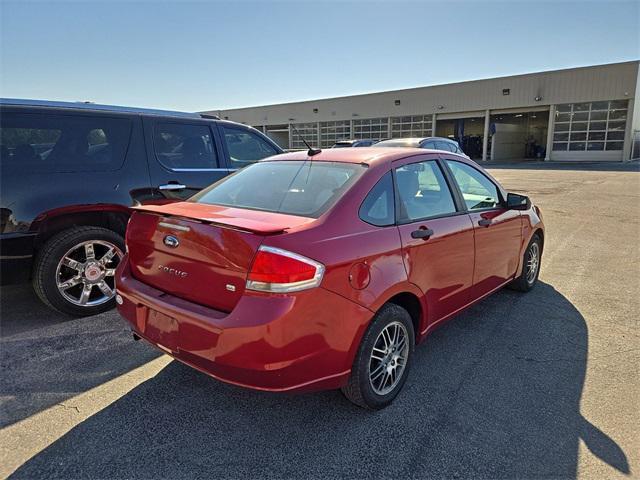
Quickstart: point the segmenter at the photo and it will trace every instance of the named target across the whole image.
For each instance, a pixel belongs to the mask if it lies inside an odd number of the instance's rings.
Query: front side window
[[[278,153],[271,145],[257,135],[245,130],[227,127],[223,127],[224,137],[232,164],[230,168],[241,168],[264,158],[274,155]]]
[[[394,195],[392,173],[388,172],[378,182],[367,195],[359,210],[359,215],[362,220],[376,226],[389,226],[395,224],[395,218]]]
[[[113,171],[119,169],[123,164],[131,133],[131,123],[127,118],[95,117],[79,115],[33,114],[21,114],[7,113],[2,115],[0,126],[1,161],[4,169],[29,172],[90,172]]]
[[[450,160],[446,160],[447,164],[451,170],[463,196],[467,209],[474,210],[493,208],[500,206],[500,199],[496,185],[484,175],[474,168],[461,162]]]
[[[332,162],[294,161],[268,161],[253,164],[225,178],[192,197],[190,200],[195,202],[264,211],[316,218],[329,209],[357,179],[367,167],[359,164]]]
[[[456,209],[452,195],[439,167],[435,161],[426,161],[396,168],[396,182],[400,204],[399,219],[404,222],[416,221],[422,219],[455,213]]]
[[[154,135],[154,147],[157,159],[163,166],[171,170],[192,169],[212,169],[217,168],[217,160],[210,130],[207,125],[203,125],[172,123],[160,123],[155,126]]]

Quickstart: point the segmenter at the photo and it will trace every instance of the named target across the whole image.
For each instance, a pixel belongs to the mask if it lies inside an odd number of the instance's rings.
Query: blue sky
[[[186,110],[202,110],[267,104],[403,88],[586,65],[639,59],[640,55],[640,2],[508,1],[321,2],[317,1],[207,2],[105,2],[12,2],[0,0],[1,36],[1,96],[5,97],[62,100],[87,100],[102,103]]]

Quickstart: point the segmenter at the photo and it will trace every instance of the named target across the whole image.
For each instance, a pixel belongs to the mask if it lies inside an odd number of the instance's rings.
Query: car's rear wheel
[[[404,308],[394,304],[386,304],[377,313],[362,340],[347,385],[342,388],[344,395],[355,404],[365,408],[380,409],[390,404],[401,390],[407,378],[414,348],[415,333],[410,315]]]
[[[539,276],[542,251],[542,243],[539,234],[534,234],[527,247],[524,254],[522,271],[519,277],[509,284],[509,287],[517,291],[528,292],[535,286]]]
[[[41,248],[34,265],[33,280],[34,289],[43,302],[55,310],[75,316],[84,316],[93,315],[113,308],[115,304],[115,269],[123,257],[124,241],[120,235],[110,230],[99,227],[77,227],[60,232],[47,241]]]

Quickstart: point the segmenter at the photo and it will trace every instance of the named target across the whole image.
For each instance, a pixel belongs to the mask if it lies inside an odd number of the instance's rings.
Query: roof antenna
[[[321,149],[316,149],[312,148],[309,144],[304,138],[298,131],[293,124],[290,124],[292,128],[296,134],[302,141],[308,149],[307,156],[312,157],[320,153],[321,153]]]

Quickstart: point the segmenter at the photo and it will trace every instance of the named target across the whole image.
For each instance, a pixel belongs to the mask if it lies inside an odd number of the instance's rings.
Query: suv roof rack
[[[209,119],[220,120],[220,117],[216,115],[205,113],[200,113],[200,117],[204,119]]]

